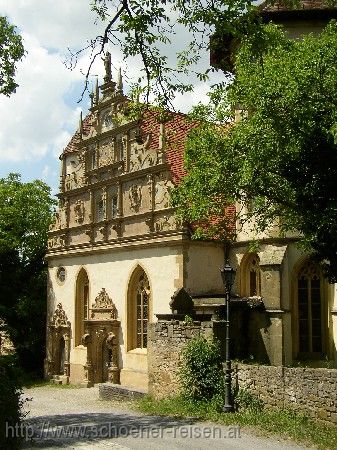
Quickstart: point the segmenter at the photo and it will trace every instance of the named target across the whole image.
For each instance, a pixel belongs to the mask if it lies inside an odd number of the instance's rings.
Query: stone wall
[[[337,423],[337,369],[309,368],[295,368],[268,366],[249,365],[237,364],[233,380],[237,387],[242,388],[247,388],[253,393],[260,397],[267,407],[290,407],[296,410],[301,411],[314,418]]]
[[[149,324],[148,361],[149,389],[149,394],[158,399],[175,395],[179,393],[180,387],[178,373],[181,363],[181,355],[183,349],[191,338],[199,336],[204,336],[208,339],[219,334],[223,328],[223,322],[215,322],[211,321],[203,322],[195,321],[191,324],[187,324],[182,321],[175,320],[169,321],[159,321],[155,323]]]

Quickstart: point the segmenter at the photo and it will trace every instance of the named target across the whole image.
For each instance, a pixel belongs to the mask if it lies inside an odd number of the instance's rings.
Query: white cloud
[[[24,43],[27,54],[23,61],[18,65],[17,80],[19,87],[16,93],[9,98],[2,96],[0,104],[0,164],[3,171],[12,170],[13,165],[26,162],[28,167],[36,166],[35,172],[30,176],[43,176],[47,181],[58,172],[58,156],[71,137],[77,126],[80,109],[86,110],[88,103],[86,99],[80,106],[75,102],[79,99],[84,82],[80,69],[85,72],[91,59],[89,53],[81,55],[76,69],[70,72],[63,63],[68,47],[78,49],[84,46],[87,40],[102,32],[102,24],[94,25],[95,16],[90,10],[90,0],[0,0],[1,13],[9,16],[11,22],[17,25],[24,39]],[[125,75],[125,84],[131,81],[135,82],[139,76],[141,67],[139,57],[130,61],[128,67],[123,63],[120,49],[110,49],[112,56],[112,63],[115,69],[122,65]],[[194,93],[178,97],[174,106],[183,111],[188,111],[193,103],[206,99],[207,88],[198,83]],[[99,56],[91,71],[102,80],[104,66]],[[177,46],[173,44],[167,49],[173,62]],[[181,44],[183,40],[180,32],[176,39]]]
[[[45,48],[41,47],[36,39],[29,35],[23,33],[27,55],[18,66],[17,80],[19,87],[16,93],[9,98],[3,97],[0,106],[0,119],[1,123],[0,134],[0,160],[16,160],[29,159],[44,156],[48,150],[54,150],[55,146],[65,145],[70,136],[66,126],[72,111],[70,107],[66,105],[64,97],[74,84],[80,80],[80,76],[75,72],[67,71],[57,53],[49,54]]]

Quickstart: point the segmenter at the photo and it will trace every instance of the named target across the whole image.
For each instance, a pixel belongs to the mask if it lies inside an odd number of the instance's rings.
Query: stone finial
[[[83,119],[82,110],[80,113],[79,124],[78,131],[80,135],[81,139],[82,138],[83,132]]]
[[[160,126],[159,133],[159,144],[158,146],[160,151],[164,151],[165,149],[165,143],[166,139],[165,132],[165,127],[164,123],[160,123],[159,128]]]
[[[91,104],[90,108],[92,109],[94,106],[94,93],[92,88],[92,91],[89,95],[90,100]]]
[[[119,67],[117,79],[117,93],[122,95],[123,93],[123,82],[122,78],[121,67]]]
[[[98,78],[96,78],[95,92],[95,96],[94,100],[96,106],[97,105],[99,101],[99,91]]]
[[[175,291],[175,292],[171,298],[170,307],[173,313],[176,314],[193,314],[194,310],[194,303],[192,298],[184,288],[183,287]]]
[[[107,83],[111,81],[112,80],[111,65],[111,56],[110,52],[106,52],[105,58],[104,59],[105,73],[104,82]]]

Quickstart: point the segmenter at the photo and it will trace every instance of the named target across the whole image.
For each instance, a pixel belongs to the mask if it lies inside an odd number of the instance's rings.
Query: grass
[[[249,427],[259,434],[268,435],[272,435],[286,439],[291,439],[299,443],[303,443],[307,445],[313,445],[321,449],[337,449],[337,428],[336,426],[315,421],[300,413],[285,409],[279,410],[271,410],[263,408],[249,407],[243,408],[238,412],[227,414],[221,412],[219,400],[212,402],[195,402],[179,397],[160,400],[155,400],[148,395],[138,402],[138,407],[141,412],[148,414],[171,416],[178,418],[194,418],[201,421],[210,421],[225,425],[236,425],[244,427]]]

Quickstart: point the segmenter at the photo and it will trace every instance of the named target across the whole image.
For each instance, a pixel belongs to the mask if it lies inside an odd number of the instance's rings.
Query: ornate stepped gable
[[[84,118],[80,117],[78,129],[64,150],[60,158],[62,167],[60,179],[59,207],[56,213],[54,222],[50,229],[48,247],[50,252],[64,248],[101,244],[134,235],[178,231],[182,225],[173,218],[173,210],[170,205],[170,191],[185,173],[183,167],[183,153],[187,132],[196,125],[188,120],[181,113],[167,113],[164,124],[159,119],[160,111],[152,107],[145,108],[140,120],[131,119],[128,110],[129,100],[123,93],[122,75],[119,70],[117,82],[112,81],[111,70],[106,69],[109,65],[109,55],[105,62],[106,72],[103,85],[97,86],[91,97],[92,102],[89,114]]]

